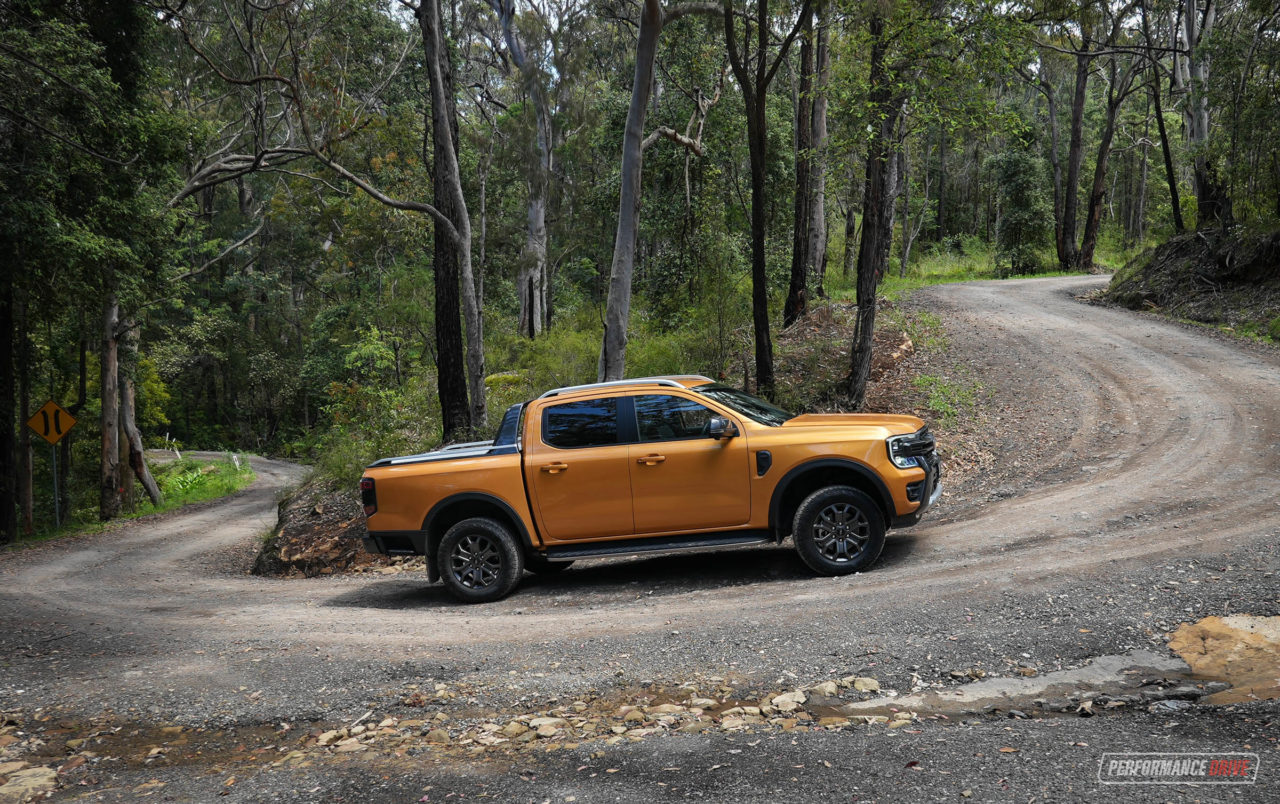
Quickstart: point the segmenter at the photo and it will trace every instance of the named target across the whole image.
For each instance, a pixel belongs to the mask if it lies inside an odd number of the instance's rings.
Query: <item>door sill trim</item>
[[[639,537],[581,545],[550,546],[543,552],[547,559],[556,560],[676,552],[745,546],[759,544],[776,543],[772,533],[767,530],[745,530],[726,532],[713,532],[701,535],[685,535],[670,537]]]

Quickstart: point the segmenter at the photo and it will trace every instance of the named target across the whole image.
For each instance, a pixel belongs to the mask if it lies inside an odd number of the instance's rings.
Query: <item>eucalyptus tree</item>
[[[866,129],[861,231],[856,253],[856,311],[850,370],[843,386],[855,409],[864,404],[872,360],[878,284],[887,270],[894,227],[896,200],[901,188],[899,175],[908,108],[920,108],[926,119],[945,110],[953,122],[984,120],[988,128],[1003,125],[1000,115],[985,101],[966,99],[963,89],[976,83],[980,64],[983,70],[1004,69],[1014,34],[1014,23],[1001,14],[998,4],[977,0],[958,2],[932,0],[927,6],[908,0],[859,6],[851,17],[859,26],[867,53],[865,85],[859,94],[864,100],[858,112]]]
[[[1116,50],[1117,46],[1128,46],[1135,42],[1133,4],[1117,9],[1108,9],[1104,17],[1110,24],[1105,46],[1113,50],[1102,58],[1102,72],[1105,85],[1098,145],[1094,163],[1094,175],[1087,198],[1085,220],[1079,253],[1079,263],[1081,267],[1092,269],[1102,223],[1103,206],[1108,189],[1108,169],[1120,109],[1131,94],[1140,87],[1135,80],[1145,67],[1143,57],[1134,50]]]
[[[410,14],[419,31],[420,63],[409,58],[414,41],[386,10],[343,3],[223,6],[178,2],[164,7],[165,21],[177,31],[202,66],[224,85],[242,110],[219,130],[221,135],[193,165],[182,189],[170,199],[174,206],[202,190],[265,171],[291,171],[294,164],[309,165],[357,189],[392,210],[422,214],[434,224],[435,326],[439,394],[446,440],[485,425],[486,409],[483,315],[471,257],[471,228],[458,154],[459,139],[450,43],[438,0],[402,0],[397,6]],[[431,160],[432,201],[426,202],[398,195],[381,185],[373,172],[345,157],[344,147],[387,113],[387,93],[404,71],[416,66],[427,83],[423,128],[424,150]],[[378,40],[379,47],[363,50],[351,47],[347,32],[353,11],[382,17],[378,27],[383,35],[399,29],[401,34]],[[459,300],[466,338],[459,324]]]
[[[518,329],[521,335],[533,338],[541,334],[547,323],[548,277],[548,241],[546,221],[550,179],[553,171],[553,119],[548,90],[545,86],[547,55],[540,46],[550,40],[547,18],[534,2],[529,4],[538,32],[536,43],[530,50],[516,28],[516,0],[488,0],[499,21],[506,54],[518,72],[524,93],[533,109],[534,126],[530,151],[532,159],[527,160],[527,237],[516,280],[519,309]],[[571,20],[559,19],[555,24],[569,24]]]
[[[609,280],[604,332],[597,372],[600,381],[619,379],[625,375],[627,334],[629,324],[639,218],[645,120],[652,89],[658,40],[666,25],[690,14],[714,14],[720,7],[709,3],[687,3],[665,7],[660,0],[644,0],[640,10],[631,97],[622,140],[621,182],[617,223]],[[687,147],[694,143],[686,137],[682,140],[675,130],[667,129],[660,134]]]
[[[1180,4],[1178,29],[1180,37],[1172,42],[1174,91],[1185,96],[1183,106],[1184,130],[1193,159],[1194,188],[1197,204],[1197,228],[1218,224],[1227,225],[1232,222],[1231,200],[1227,194],[1210,153],[1212,135],[1209,94],[1210,68],[1209,50],[1206,46],[1218,23],[1222,0],[1185,0]]]
[[[783,310],[783,327],[789,327],[806,311],[810,271],[810,232],[813,222],[812,213],[815,189],[813,179],[814,102],[813,93],[814,71],[814,29],[811,11],[806,10],[801,22],[800,51],[794,121],[795,163],[795,187],[793,200],[792,257],[789,287]]]
[[[766,260],[765,177],[768,141],[767,122],[767,103],[768,91],[793,42],[811,15],[810,0],[804,0],[794,20],[787,20],[781,36],[770,13],[768,0],[757,0],[743,12],[735,10],[731,0],[724,0],[723,15],[726,44],[730,62],[746,111],[751,183],[752,308],[756,378],[757,387],[761,393],[771,397],[774,387],[774,365],[768,299],[768,280]],[[739,45],[739,27],[742,32]]]
[[[783,327],[789,326],[804,313],[809,296],[822,296],[827,259],[826,182],[827,177],[828,105],[828,87],[830,80],[829,13],[827,0],[818,0],[809,17],[804,20],[798,69],[799,76],[794,126],[796,147],[792,262],[790,282],[783,312]]]
[[[1152,33],[1164,15],[1155,15],[1150,10],[1151,0],[1142,0],[1139,5],[1143,42],[1149,74],[1146,84],[1153,106],[1153,113],[1157,126],[1160,142],[1167,188],[1170,196],[1171,213],[1175,234],[1182,234],[1186,229],[1182,213],[1177,170],[1165,118],[1162,89],[1167,71],[1160,56],[1157,36]],[[1151,16],[1158,16],[1154,24]]]

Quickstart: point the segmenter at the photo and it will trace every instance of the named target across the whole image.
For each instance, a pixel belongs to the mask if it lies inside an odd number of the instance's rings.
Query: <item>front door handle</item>
[[[654,465],[664,462],[666,459],[664,455],[654,454],[638,458],[637,459],[637,464]]]
[[[559,473],[565,471],[569,468],[567,464],[558,462],[541,466],[541,471],[552,474]]]

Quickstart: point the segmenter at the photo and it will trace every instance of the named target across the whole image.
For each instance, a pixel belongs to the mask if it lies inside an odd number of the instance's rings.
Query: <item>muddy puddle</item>
[[[1182,624],[1173,633],[1167,646],[1188,663],[1194,677],[1229,683],[1231,688],[1210,694],[1203,702],[1210,704],[1232,704],[1258,700],[1280,699],[1280,617],[1256,617],[1244,615],[1233,615],[1226,617],[1207,617],[1195,623]]]
[[[224,729],[212,729],[177,726],[133,725],[99,725],[55,720],[46,724],[32,723],[26,727],[39,737],[30,744],[31,751],[23,759],[34,764],[64,763],[63,773],[87,763],[96,766],[106,764],[133,769],[174,765],[206,765],[213,771],[244,763],[261,764],[264,759],[274,759],[278,753],[296,748],[308,735],[292,729],[287,731],[267,726],[253,726]]]

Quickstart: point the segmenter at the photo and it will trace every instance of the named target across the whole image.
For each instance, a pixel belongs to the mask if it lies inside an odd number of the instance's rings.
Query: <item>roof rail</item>
[[[681,383],[668,377],[644,377],[646,378],[626,379],[564,387],[550,390],[541,395],[540,399],[556,396],[562,394],[586,390],[641,384],[650,384],[669,387],[685,388]],[[699,375],[689,375],[691,379],[702,379],[710,381],[710,379]]]

